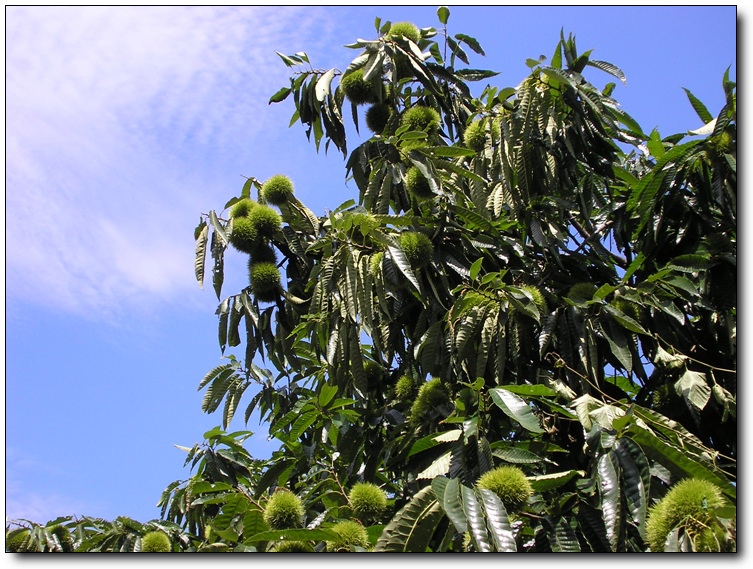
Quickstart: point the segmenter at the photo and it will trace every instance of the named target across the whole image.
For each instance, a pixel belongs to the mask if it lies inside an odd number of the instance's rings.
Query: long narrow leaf
[[[460,482],[458,478],[449,479],[443,476],[434,479],[431,485],[441,506],[459,533],[465,533],[467,530],[467,520],[463,508],[460,490]]]
[[[494,492],[487,489],[479,489],[483,505],[486,515],[487,525],[495,545],[496,551],[501,552],[516,552],[517,548],[516,543],[507,512],[504,505]]]
[[[610,452],[599,457],[597,465],[598,478],[601,495],[601,507],[610,544],[615,551],[619,537],[621,522],[621,493],[620,482],[617,468],[613,460],[612,453]]]
[[[427,486],[419,491],[393,518],[387,525],[378,540],[374,552],[424,552],[443,514],[431,486]]]
[[[482,507],[473,489],[462,484],[460,488],[462,500],[463,510],[467,520],[472,541],[477,551],[482,552],[488,552],[492,550],[487,531]]]
[[[533,414],[530,405],[521,397],[501,387],[488,390],[494,403],[507,415],[526,429],[535,433],[541,433],[545,431],[539,426],[538,420]]]

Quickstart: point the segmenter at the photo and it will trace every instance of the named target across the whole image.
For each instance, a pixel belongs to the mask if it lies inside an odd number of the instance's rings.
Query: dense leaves
[[[269,102],[295,105],[290,125],[300,122],[318,149],[322,140],[340,150],[359,195],[319,217],[289,192],[275,203],[281,222],[260,238],[283,275],[279,285],[260,294],[251,286],[222,299],[224,253],[236,230],[227,210],[245,198],[264,200],[263,183],[252,177],[222,211],[203,216],[196,230],[196,278],[203,284],[206,256],[212,257],[221,350],[243,347],[201,380],[203,412],[220,413],[225,430],[241,408],[246,422],[256,410],[280,445],[269,460],[254,460],[241,445],[248,432],[209,431],[203,444],[184,449],[194,474],[167,487],[160,502],[163,521],[146,524],[66,520],[81,550],[137,550],[141,534],[159,529],[169,534],[174,551],[272,551],[292,547],[321,551],[340,534],[331,528],[357,516],[348,496],[355,483],[372,483],[387,493],[387,507],[365,527],[369,540],[342,546],[354,551],[533,551],[590,552],[647,551],[646,524],[649,509],[680,480],[693,477],[712,482],[725,497],[725,506],[706,517],[721,551],[736,547],[736,91],[726,72],[722,84],[727,103],[715,118],[689,90],[687,98],[706,126],[699,132],[660,136],[657,130],[647,134],[611,96],[612,83],[600,89],[590,82],[592,72],[626,81],[620,68],[577,51],[574,37],[562,34],[552,57],[527,60],[531,73],[515,87],[485,87],[474,97],[468,82],[491,79],[495,72],[459,66],[484,51],[475,37],[448,33],[449,8],[437,10],[441,27],[391,34],[393,23],[376,21],[377,38],[347,45],[358,54],[344,69],[316,70],[305,53],[279,56],[295,72]],[[534,494],[510,512],[498,495],[476,484],[481,475],[506,464],[522,469]],[[276,489],[289,489],[302,500],[303,527],[270,531],[263,513]],[[382,105],[383,128],[348,153],[344,117],[359,121],[369,104]],[[668,533],[667,549],[695,549],[684,521]],[[37,548],[55,550],[46,529],[30,525]]]

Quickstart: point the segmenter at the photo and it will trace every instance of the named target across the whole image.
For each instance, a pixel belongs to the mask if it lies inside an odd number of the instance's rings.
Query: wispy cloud
[[[286,71],[273,51],[298,50],[308,36],[316,43],[324,42],[331,23],[316,8],[110,7],[13,7],[6,9],[6,237],[8,298],[35,302],[73,312],[113,312],[138,306],[146,308],[194,287],[190,233],[201,211],[216,202],[207,198],[207,182],[215,162],[231,163],[253,136],[266,128],[264,117],[271,88],[286,84]],[[218,200],[228,198],[227,188],[221,188]]]
[[[29,520],[39,523],[45,523],[54,519],[61,515],[74,515],[81,516],[95,510],[101,509],[101,505],[70,497],[65,495],[65,488],[61,488],[59,493],[46,493],[30,486],[28,481],[41,473],[53,478],[61,476],[53,467],[42,463],[30,455],[11,446],[6,448],[5,497],[5,512],[6,520],[17,520],[22,519]]]

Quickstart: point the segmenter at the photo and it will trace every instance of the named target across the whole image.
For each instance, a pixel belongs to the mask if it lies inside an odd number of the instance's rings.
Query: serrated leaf
[[[464,485],[460,485],[460,491],[463,509],[468,525],[468,530],[471,536],[476,551],[481,552],[488,552],[492,550],[489,540],[485,522],[482,507],[473,489]]]
[[[695,272],[697,271],[701,271],[708,268],[711,264],[710,259],[703,255],[689,254],[681,255],[673,258],[669,266],[682,269],[689,269]]]
[[[300,64],[301,62],[300,58],[293,56],[287,56],[279,52],[276,52],[277,54],[283,61],[288,67],[294,66]]]
[[[554,390],[542,384],[529,385],[525,384],[523,385],[507,385],[502,388],[505,390],[519,395],[535,397],[554,397],[558,394]]]
[[[692,106],[698,115],[701,120],[706,124],[710,123],[714,118],[703,103],[692,94],[687,88],[683,88],[686,93],[689,100]]]
[[[203,380],[201,381],[197,390],[200,390],[204,387],[215,378],[223,372],[229,372],[230,375],[233,371],[232,364],[224,364],[214,368],[204,376]]]
[[[274,530],[265,531],[255,534],[244,540],[246,544],[263,541],[276,541],[280,540],[305,541],[324,541],[329,540],[331,541],[340,539],[340,535],[330,529],[325,528],[307,529],[300,528],[298,529]]]
[[[432,481],[431,485],[441,506],[459,533],[465,533],[467,530],[467,520],[463,509],[460,491],[460,480],[457,478],[449,479],[445,477],[437,477]]]
[[[212,526],[222,530],[228,528],[235,517],[247,511],[252,505],[245,496],[238,494],[229,494],[224,497],[225,502],[219,514],[213,519]]]
[[[490,78],[499,75],[499,72],[495,72],[490,70],[474,69],[462,69],[456,71],[455,74],[459,77],[466,81],[478,81]]]
[[[374,552],[415,552],[424,553],[437,525],[443,516],[443,512],[430,485],[420,490],[393,518],[385,527],[374,548]]]
[[[476,39],[467,35],[463,34],[456,34],[455,38],[469,46],[475,53],[485,56],[485,53]]]
[[[576,533],[571,526],[568,520],[564,517],[559,517],[555,522],[551,515],[545,518],[547,524],[551,529],[546,534],[552,548],[552,551],[558,553],[579,553],[581,550]]]
[[[613,460],[613,454],[611,451],[600,456],[597,462],[597,467],[598,479],[601,496],[601,507],[603,514],[608,538],[613,551],[615,550],[619,537],[622,518],[621,513],[621,490],[618,471]]]
[[[648,460],[638,445],[628,438],[619,438],[615,443],[614,449],[619,461],[627,505],[633,521],[641,534],[645,538],[645,523],[648,506],[648,494],[651,475]]]
[[[208,240],[209,228],[205,222],[202,222],[201,228],[199,234],[196,238],[195,261],[195,276],[201,287],[203,290],[203,283],[205,266],[206,250]]]
[[[434,447],[440,444],[448,442],[453,442],[459,439],[462,434],[461,429],[453,429],[455,430],[446,431],[441,433],[433,434],[418,440],[412,446],[408,455],[409,457]]]
[[[493,451],[493,455],[501,459],[506,462],[514,464],[533,464],[547,461],[552,462],[547,459],[542,457],[537,454],[525,449],[512,447],[510,448],[498,448]]]
[[[488,391],[494,403],[509,417],[529,431],[536,433],[541,433],[545,431],[540,427],[538,419],[534,416],[530,405],[521,397],[504,388],[495,388]]]
[[[602,61],[594,60],[588,60],[586,64],[597,68],[619,79],[622,83],[626,85],[627,83],[626,77],[624,73],[621,69],[610,63]]]
[[[278,103],[283,101],[289,96],[293,89],[287,87],[283,87],[270,97],[268,104],[274,103]]]
[[[628,330],[635,333],[645,335],[649,335],[649,333],[635,320],[625,314],[617,308],[610,304],[606,304],[602,306],[618,323]]]
[[[388,250],[394,263],[412,284],[418,292],[421,290],[419,283],[412,269],[403,252],[399,247],[389,246]]]
[[[487,526],[494,542],[496,551],[501,552],[516,552],[517,548],[515,538],[510,523],[506,509],[501,501],[493,491],[486,489],[479,489],[484,510],[486,514]]]
[[[419,152],[428,156],[437,157],[446,157],[450,158],[461,157],[471,157],[476,155],[475,151],[465,148],[457,146],[446,146],[442,147],[422,147],[415,149]]]
[[[608,320],[606,328],[601,330],[609,345],[613,354],[619,361],[628,373],[632,373],[632,354],[627,338],[623,329],[617,326],[612,322]]]
[[[452,451],[447,451],[435,460],[432,463],[432,464],[422,471],[415,475],[417,479],[433,479],[439,476],[447,475],[450,467]]]
[[[585,471],[579,470],[571,470],[567,471],[553,473],[542,475],[527,477],[533,489],[538,492],[542,492],[554,489],[562,486],[568,483],[573,478],[577,476],[582,477],[586,475]]]
[[[689,370],[686,370],[679,380],[674,385],[676,392],[686,401],[700,411],[704,409],[712,394],[712,390],[706,380],[706,374]]]

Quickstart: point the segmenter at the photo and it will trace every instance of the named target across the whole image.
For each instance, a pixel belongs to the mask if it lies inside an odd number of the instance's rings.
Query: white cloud
[[[32,471],[37,473],[44,472],[54,477],[60,474],[54,468],[44,464],[27,454],[12,447],[6,447],[5,496],[5,512],[6,520],[16,520],[23,519],[33,521],[37,523],[45,523],[63,515],[75,515],[82,516],[94,510],[101,509],[100,505],[76,499],[57,493],[48,494],[36,489],[30,488],[28,482],[29,478],[28,473]]]
[[[325,44],[330,22],[317,8],[253,7],[11,7],[6,10],[6,235],[7,298],[39,303],[72,312],[109,312],[152,304],[198,288],[193,279],[191,232],[200,214],[216,203],[205,190],[213,167],[246,153],[254,134],[264,131],[268,96],[287,81],[287,71],[274,51],[297,50],[313,36],[315,46]],[[220,189],[218,201],[228,198],[227,189]]]

